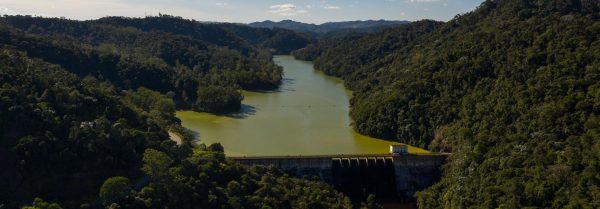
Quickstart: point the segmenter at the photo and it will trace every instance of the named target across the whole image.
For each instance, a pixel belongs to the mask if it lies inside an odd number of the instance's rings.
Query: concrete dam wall
[[[370,193],[382,198],[398,198],[406,200],[412,199],[415,192],[430,186],[440,179],[440,168],[449,154],[397,155],[337,155],[315,156],[283,156],[261,157],[230,157],[230,159],[247,166],[257,165],[274,166],[297,177],[315,177],[332,185],[352,198],[363,198]]]

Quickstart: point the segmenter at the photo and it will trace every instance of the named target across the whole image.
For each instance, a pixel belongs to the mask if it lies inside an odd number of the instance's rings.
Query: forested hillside
[[[325,52],[331,52],[333,48],[343,44],[341,43],[349,43],[356,40],[363,38],[368,35],[368,33],[358,32],[340,32],[338,33],[332,33],[319,39],[313,43],[308,44],[306,47],[293,51],[291,54],[297,59],[308,61],[313,61],[321,56]],[[343,46],[348,46],[347,44]]]
[[[375,32],[383,29],[397,26],[408,23],[408,21],[373,20],[357,21],[328,22],[321,24],[314,24],[298,22],[291,20],[286,20],[275,22],[268,20],[268,21],[248,23],[249,26],[260,28],[268,28],[272,29],[279,28],[287,29],[308,34],[314,36],[319,37],[323,36],[326,37],[336,32],[341,31],[368,32]]]
[[[546,1],[488,0],[472,12],[457,17],[441,25],[431,24],[432,30],[423,30],[423,22],[406,25],[395,32],[387,31],[348,42],[342,41],[327,48],[315,60],[316,68],[345,79],[347,84],[354,92],[351,114],[357,130],[366,134],[405,142],[439,151],[449,151],[453,153],[445,167],[441,182],[417,195],[419,208],[600,208],[600,117],[600,98],[598,94],[600,83],[600,4],[594,0],[568,0]]]
[[[235,111],[239,108],[242,98],[239,89],[251,89],[267,90],[277,88],[281,80],[281,69],[271,61],[271,51],[277,52],[282,50],[286,52],[305,46],[309,40],[290,31],[261,29],[225,24],[205,24],[170,16],[150,17],[142,19],[113,17],[90,21],[76,21],[53,18],[41,18],[25,16],[4,16],[0,21],[1,43],[13,46],[31,56],[52,63],[59,64],[64,68],[81,76],[91,75],[99,79],[109,81],[121,89],[135,89],[142,86],[166,94],[172,94],[179,107],[219,113]],[[197,97],[204,87],[220,88],[223,96],[234,100],[216,98],[217,101],[227,101],[232,103],[222,105],[218,108],[203,106],[209,98]],[[297,45],[281,46],[283,42],[288,41]]]
[[[223,40],[162,28],[158,22],[189,24],[189,30],[206,25],[171,17],[163,17],[142,19],[108,18],[112,21],[139,22],[125,27],[122,23],[109,23],[108,19],[86,22],[18,16],[4,16],[0,21],[0,180],[0,207],[7,208],[69,208],[241,208],[351,208],[349,200],[329,186],[311,181],[291,178],[275,170],[264,168],[245,168],[225,159],[222,147],[218,144],[194,147],[193,134],[186,131],[175,116],[177,105],[205,111],[218,112],[236,110],[241,99],[239,89],[269,89],[277,87],[281,79],[281,69],[271,61],[271,52],[259,43],[234,35],[227,37],[213,30]],[[278,41],[294,35],[288,31],[277,32],[264,29]],[[179,134],[184,141],[179,145],[170,140],[168,131]],[[224,30],[230,26],[209,25]],[[239,48],[230,47],[226,44],[239,44]],[[210,29],[202,28],[203,33],[211,33]],[[184,30],[184,26],[170,28]]]
[[[1,101],[0,127],[2,140],[0,146],[0,178],[4,179],[0,196],[3,203],[10,207],[14,207],[36,194],[51,199],[90,193],[98,188],[97,182],[111,174],[132,175],[138,172],[129,168],[140,164],[140,159],[145,147],[159,148],[162,140],[168,139],[167,131],[157,123],[158,119],[170,120],[170,117],[160,118],[148,115],[141,115],[119,100],[119,94],[113,86],[90,77],[82,79],[55,66],[36,60],[30,59],[21,53],[2,47],[0,58],[2,64],[0,80],[3,84],[0,89]],[[175,115],[173,111],[163,113],[167,115]],[[63,182],[59,187],[55,182]]]

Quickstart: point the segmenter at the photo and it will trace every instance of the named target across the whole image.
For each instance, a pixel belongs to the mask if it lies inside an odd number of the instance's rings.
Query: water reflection
[[[241,107],[240,111],[238,112],[227,114],[224,115],[224,116],[237,119],[243,119],[256,114],[257,110],[256,107],[250,105],[244,104],[242,104]]]

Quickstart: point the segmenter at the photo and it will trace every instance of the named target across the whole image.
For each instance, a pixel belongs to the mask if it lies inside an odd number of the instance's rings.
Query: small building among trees
[[[407,154],[408,154],[408,146],[406,145],[390,145],[390,154],[394,155]]]

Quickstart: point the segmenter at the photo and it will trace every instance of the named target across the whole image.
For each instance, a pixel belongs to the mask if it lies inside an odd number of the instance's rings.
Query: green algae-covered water
[[[344,86],[342,80],[328,76],[314,70],[311,62],[299,61],[290,56],[275,56],[274,61],[285,69],[283,83],[277,92],[244,92],[243,111],[237,114],[224,116],[188,111],[177,111],[177,117],[181,119],[183,126],[199,134],[199,143],[209,144],[219,142],[225,147],[225,152],[229,156],[317,155],[322,154],[379,154],[388,153],[391,142],[360,135],[352,129],[349,114],[349,100],[352,94]],[[409,147],[409,152],[416,153],[422,153],[427,151],[413,147]]]

